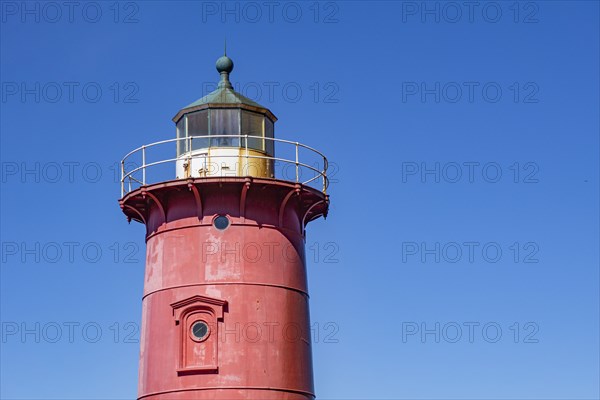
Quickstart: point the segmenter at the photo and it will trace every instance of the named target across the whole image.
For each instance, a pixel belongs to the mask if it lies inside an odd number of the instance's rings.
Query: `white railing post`
[[[250,168],[248,164],[248,136],[246,133],[245,138],[245,167],[246,171],[245,175],[249,175]],[[244,171],[242,169],[242,175],[244,175]]]
[[[295,142],[295,152],[296,178],[296,183],[299,183],[299,143],[297,142]]]
[[[327,160],[324,156],[323,158],[324,162],[324,167],[322,175],[323,179],[323,193],[326,194],[327,184],[327,177],[326,179],[328,165],[327,164]]]
[[[188,136],[188,139],[186,140],[187,162],[187,167],[184,173],[185,178],[191,178],[193,174],[192,163],[192,136]]]
[[[146,145],[142,146],[142,183],[145,187],[146,183],[146,150],[145,152]]]
[[[125,162],[123,159],[121,162],[121,197],[125,196],[124,195],[124,185],[125,167]]]

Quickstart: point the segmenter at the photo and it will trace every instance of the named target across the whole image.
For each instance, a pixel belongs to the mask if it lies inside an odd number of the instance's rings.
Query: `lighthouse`
[[[270,110],[235,91],[229,79],[235,64],[225,55],[217,59],[216,68],[220,76],[216,90],[183,108],[174,117],[176,136],[144,145],[128,153],[121,162],[121,208],[128,219],[144,224],[146,229],[146,260],[142,307],[138,393],[138,399],[314,399],[309,301],[305,251],[306,227],[309,222],[327,214],[329,205],[327,171],[327,158],[314,148],[295,141],[275,138],[276,117]]]

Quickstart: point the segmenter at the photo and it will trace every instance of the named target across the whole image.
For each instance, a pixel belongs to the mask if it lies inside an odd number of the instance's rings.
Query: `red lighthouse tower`
[[[216,60],[221,79],[216,90],[179,111],[174,118],[178,137],[139,147],[122,160],[122,197],[119,203],[126,216],[145,225],[147,249],[143,299],[138,399],[314,399],[307,279],[304,244],[306,223],[327,214],[329,201],[327,194],[327,160],[320,152],[303,144],[274,138],[275,116],[266,108],[234,91],[229,79],[234,63],[226,55]]]

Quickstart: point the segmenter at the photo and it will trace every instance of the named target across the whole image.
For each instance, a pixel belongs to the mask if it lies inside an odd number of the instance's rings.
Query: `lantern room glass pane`
[[[264,121],[265,125],[265,137],[268,138],[274,138],[274,124],[270,119],[265,117]],[[265,139],[266,153],[271,156],[274,157],[274,141]]]
[[[208,136],[208,109],[203,111],[196,112],[187,115],[188,120],[187,125],[187,132],[188,136]],[[199,149],[208,148],[209,142],[208,138],[204,138],[200,139],[194,138],[196,139],[192,139],[192,149],[195,150]]]
[[[262,139],[264,136],[264,129],[263,125],[264,121],[264,117],[260,114],[255,113],[248,111],[242,110],[241,130],[243,135],[256,136],[260,136],[261,138],[248,138],[248,148],[257,150],[264,151],[264,139]],[[245,138],[242,138],[242,147],[245,147]]]
[[[212,109],[210,116],[210,135],[240,135],[240,116],[239,109]],[[239,147],[240,145],[239,137],[234,137],[230,138],[224,137],[220,137],[216,138],[211,138],[211,146],[220,147]]]
[[[176,126],[177,134],[177,139],[182,139],[186,137],[186,117],[185,115],[177,122]],[[187,144],[185,140],[178,140],[177,143],[177,156],[179,156],[185,152],[186,150],[186,146]]]

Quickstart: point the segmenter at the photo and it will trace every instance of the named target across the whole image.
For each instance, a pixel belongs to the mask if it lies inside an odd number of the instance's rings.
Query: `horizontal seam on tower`
[[[144,295],[142,298],[143,301],[149,295],[163,291],[177,288],[199,286],[227,285],[246,285],[263,286],[274,287],[282,289],[294,291],[304,295],[308,298],[310,298],[309,294],[302,290],[295,288],[279,285],[266,283],[248,282],[215,282],[213,283],[200,283],[184,285],[178,285],[164,288],[153,291]]]
[[[149,393],[142,396],[137,399],[139,400],[143,399],[147,397],[165,394],[169,393],[173,393],[185,391],[193,391],[216,390],[267,390],[289,392],[312,396],[314,399],[315,394],[311,392],[296,389],[292,389],[269,387],[238,386],[228,387],[221,387],[217,386],[215,387],[191,388],[181,389],[177,389],[155,392]]]

